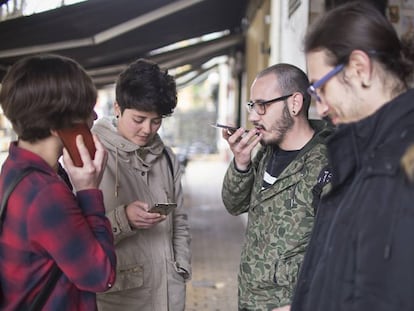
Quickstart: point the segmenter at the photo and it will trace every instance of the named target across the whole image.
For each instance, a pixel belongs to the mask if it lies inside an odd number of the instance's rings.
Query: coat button
[[[145,172],[141,172],[141,175],[144,176],[145,176]]]

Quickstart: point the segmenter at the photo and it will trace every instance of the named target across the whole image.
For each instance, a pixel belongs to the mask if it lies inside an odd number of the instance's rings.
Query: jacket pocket
[[[116,281],[114,285],[109,292],[112,292],[130,289],[141,287],[143,284],[144,270],[142,265],[134,264],[135,265],[122,266],[118,267],[117,270]]]
[[[177,262],[167,261],[168,266],[167,268],[168,274],[174,278],[176,280],[182,283],[185,282],[186,278],[188,278],[188,273],[185,269],[181,268]]]
[[[299,271],[300,267],[300,263],[293,257],[286,259],[281,259],[275,263],[274,283],[280,286],[293,288],[296,284]]]

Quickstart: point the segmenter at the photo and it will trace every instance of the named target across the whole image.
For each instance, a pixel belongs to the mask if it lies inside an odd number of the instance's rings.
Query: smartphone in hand
[[[75,166],[81,167],[83,164],[76,143],[76,136],[80,134],[82,137],[92,159],[94,159],[95,154],[96,150],[91,131],[90,132],[89,126],[85,123],[76,123],[73,127],[57,130],[58,135],[61,139],[64,146],[67,150]]]
[[[238,128],[233,126],[225,125],[217,123],[213,124],[210,125],[217,128],[220,128],[227,129],[227,130],[230,135],[234,134],[234,132],[236,132]]]
[[[154,213],[158,213],[162,215],[167,215],[174,210],[177,206],[177,204],[175,203],[157,203],[147,212]]]
[[[226,129],[229,135],[231,135],[235,133],[238,129],[238,127],[231,126],[227,125],[220,124],[218,123],[214,123],[216,124],[211,124],[212,127]],[[249,130],[245,130],[245,133],[249,132],[247,131]]]

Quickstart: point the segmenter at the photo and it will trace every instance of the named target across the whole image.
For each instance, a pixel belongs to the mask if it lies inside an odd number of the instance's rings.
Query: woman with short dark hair
[[[190,236],[187,215],[183,207],[180,163],[170,148],[166,146],[158,134],[163,118],[172,114],[177,102],[176,84],[172,76],[156,64],[147,60],[139,59],[128,66],[120,75],[116,84],[116,101],[114,105],[115,117],[99,119],[93,129],[109,152],[108,164],[100,187],[103,191],[107,215],[111,221],[115,238],[118,266],[117,280],[112,290],[98,296],[98,308],[102,311],[183,311],[185,307],[185,282],[191,277],[190,250]],[[155,213],[150,209],[158,203],[168,203],[178,206],[170,212],[159,210]]]

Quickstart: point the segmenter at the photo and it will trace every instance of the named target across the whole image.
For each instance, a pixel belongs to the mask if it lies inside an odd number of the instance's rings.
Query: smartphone
[[[67,150],[75,166],[81,167],[83,164],[76,143],[76,136],[80,134],[82,137],[92,159],[94,159],[95,154],[96,150],[92,135],[88,125],[85,123],[76,123],[73,127],[57,130],[58,135],[61,139],[64,146]]]
[[[233,126],[225,125],[217,123],[213,124],[210,125],[217,128],[220,128],[227,129],[227,130],[231,135],[235,132],[236,132],[238,128]]]
[[[148,211],[151,213],[158,213],[162,215],[167,215],[174,210],[177,206],[177,204],[175,203],[157,203]]]

